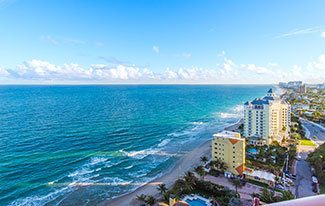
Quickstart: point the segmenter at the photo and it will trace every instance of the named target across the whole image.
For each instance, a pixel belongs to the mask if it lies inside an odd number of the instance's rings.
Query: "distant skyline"
[[[301,80],[308,83],[321,83],[325,81],[325,1],[321,0],[308,1],[304,0],[297,1],[269,0],[236,1],[222,0],[121,0],[100,1],[54,0],[41,1],[37,0],[0,0],[0,84],[161,84],[270,84],[284,81]]]

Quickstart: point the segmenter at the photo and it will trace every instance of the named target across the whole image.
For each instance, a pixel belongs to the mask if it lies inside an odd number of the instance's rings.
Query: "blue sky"
[[[275,83],[279,81],[295,80],[299,79],[309,82],[323,82],[325,78],[325,1],[320,0],[309,1],[305,0],[295,1],[272,0],[258,1],[200,0],[114,0],[107,1],[97,0],[86,1],[67,0],[0,0],[0,83],[151,83]]]

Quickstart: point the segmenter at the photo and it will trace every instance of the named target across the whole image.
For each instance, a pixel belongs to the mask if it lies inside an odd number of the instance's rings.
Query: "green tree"
[[[157,188],[157,189],[162,196],[168,191],[168,190],[165,184],[163,183],[161,184],[159,184]]]
[[[287,130],[286,126],[283,126],[282,129],[283,133],[284,132]]]
[[[325,144],[323,144],[321,145],[311,153],[309,154],[307,160],[310,164],[315,170],[317,177],[321,184],[324,184],[325,182],[325,174],[324,170],[325,166]]]
[[[296,140],[297,140],[301,139],[301,135],[299,133],[295,132],[292,134],[292,137]]]
[[[201,165],[197,167],[193,170],[200,176],[201,180],[202,179],[206,173],[203,166]]]
[[[226,163],[218,159],[214,160],[216,161],[211,161],[210,164],[213,168],[221,172],[223,172],[227,170],[228,168]]]
[[[205,156],[203,156],[200,158],[203,163],[205,164],[208,160],[209,159]]]
[[[293,199],[296,197],[290,192],[292,191],[283,191],[282,194],[281,201],[284,201]]]
[[[235,187],[236,194],[237,192],[238,194],[238,188],[241,188],[242,186],[241,181],[238,179],[234,179],[233,178],[232,183]]]
[[[184,178],[185,182],[190,183],[188,184],[194,186],[196,182],[196,178],[194,174],[192,172],[188,171],[187,173],[186,171]]]
[[[157,200],[152,196],[147,196],[146,200],[145,201],[146,204],[150,206],[153,206],[155,204]]]
[[[137,194],[136,199],[141,202],[145,202],[147,198],[147,196],[143,194],[139,195],[138,196]]]
[[[276,201],[275,197],[273,192],[269,191],[269,189],[267,188],[263,188],[261,191],[260,195],[258,196],[260,196],[260,200],[266,203],[272,203]]]

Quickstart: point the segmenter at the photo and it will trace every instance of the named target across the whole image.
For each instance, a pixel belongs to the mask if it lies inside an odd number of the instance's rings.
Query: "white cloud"
[[[8,71],[6,69],[0,68],[0,77],[6,77],[10,75]]]
[[[269,69],[265,67],[261,67],[254,64],[249,64],[245,65],[243,64],[241,65],[244,69],[248,69],[246,70],[251,71],[257,74],[265,75],[272,74],[274,73]]]
[[[0,76],[2,80],[9,79],[13,82],[30,81],[35,83],[50,82],[59,82],[108,83],[230,83],[234,84],[245,83],[261,83],[266,84],[271,83],[275,83],[279,81],[298,80],[313,82],[323,82],[325,78],[325,55],[320,55],[318,58],[303,65],[294,65],[289,69],[285,70],[275,63],[269,64],[262,66],[254,64],[237,64],[231,59],[224,57],[222,63],[218,64],[214,67],[208,68],[197,67],[193,66],[189,68],[168,68],[159,72],[155,72],[148,68],[143,68],[133,65],[127,65],[122,63],[118,63],[113,65],[99,64],[90,65],[89,67],[84,67],[78,64],[70,64],[56,65],[49,62],[38,60],[27,61],[13,69],[6,69],[0,68]]]
[[[216,55],[219,57],[224,57],[226,53],[224,52],[226,51],[222,51]]]
[[[157,46],[153,46],[152,49],[154,52],[158,54],[160,52],[160,48]]]
[[[321,37],[325,38],[325,32],[324,30],[321,34]]]
[[[298,35],[308,34],[315,33],[319,32],[324,29],[324,26],[319,26],[315,27],[300,29],[296,29],[292,31],[285,33],[277,35],[275,38],[284,38],[293,36]]]

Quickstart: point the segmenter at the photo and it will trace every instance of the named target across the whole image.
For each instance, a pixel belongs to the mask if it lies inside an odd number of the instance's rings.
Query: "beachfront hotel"
[[[276,140],[281,141],[282,138],[288,136],[289,129],[290,123],[290,105],[280,98],[276,96],[271,88],[267,93],[267,95],[263,98],[257,98],[250,102],[246,102],[244,105],[244,129],[243,133],[245,137],[249,138],[248,143],[253,144],[260,146],[267,144],[271,144],[272,140]]]
[[[226,163],[227,167],[227,171],[233,174],[238,175],[242,175],[244,170],[245,170],[245,153],[246,141],[243,137],[242,139],[240,133],[227,131],[222,131],[224,132],[218,133],[213,135],[212,146],[212,161],[216,161],[219,160]]]

